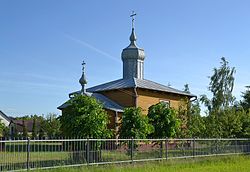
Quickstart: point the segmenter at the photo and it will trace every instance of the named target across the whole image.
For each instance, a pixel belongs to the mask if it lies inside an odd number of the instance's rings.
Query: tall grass
[[[46,172],[78,172],[82,171],[87,172],[102,172],[106,171],[113,172],[153,172],[183,172],[225,172],[250,172],[250,156],[225,156],[223,157],[215,157],[191,159],[187,159],[173,160],[154,162],[128,164],[112,165],[106,165],[94,166],[74,168],[62,168],[56,169],[46,170]]]

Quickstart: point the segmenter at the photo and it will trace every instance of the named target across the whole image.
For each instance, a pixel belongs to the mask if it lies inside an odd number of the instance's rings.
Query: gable
[[[5,124],[5,126],[9,126],[10,122],[11,121],[9,117],[1,111],[0,112],[0,119],[3,124]]]

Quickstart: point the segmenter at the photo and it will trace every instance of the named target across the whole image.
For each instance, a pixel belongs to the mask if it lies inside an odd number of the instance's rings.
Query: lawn
[[[82,171],[89,172],[102,172],[106,171],[117,172],[127,172],[131,171],[140,172],[152,172],[150,171],[159,172],[197,172],[195,171],[202,172],[235,172],[239,171],[242,172],[246,172],[250,171],[250,156],[246,156],[240,155],[242,156],[227,156],[199,158],[191,159],[185,159],[173,160],[154,162],[148,162],[129,164],[104,165],[96,166],[83,167],[73,168],[64,168],[45,170],[47,172],[78,172]],[[36,170],[37,172],[40,170]]]
[[[30,162],[42,161],[46,161],[51,160],[49,161],[58,160],[63,160],[68,159],[69,155],[69,153],[65,152],[31,152],[30,155]],[[3,164],[7,163],[9,164],[22,163],[26,163],[27,161],[27,153],[25,152],[7,152],[1,153],[0,151],[0,165]]]

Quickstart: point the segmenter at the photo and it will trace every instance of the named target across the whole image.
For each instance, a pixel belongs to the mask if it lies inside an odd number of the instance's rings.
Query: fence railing
[[[30,139],[20,140],[15,140],[11,139],[5,140],[0,140],[0,171],[14,171],[34,169],[39,168],[43,169],[48,168],[52,168],[72,166],[117,163],[143,161],[157,160],[179,158],[200,157],[205,156],[224,155],[237,154],[250,153],[250,139],[136,139],[130,138],[132,139],[54,139],[34,140]]]

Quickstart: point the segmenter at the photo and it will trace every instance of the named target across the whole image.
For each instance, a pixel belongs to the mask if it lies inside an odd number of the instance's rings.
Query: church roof
[[[119,105],[115,102],[111,100],[105,96],[101,94],[97,93],[90,93],[92,97],[96,98],[99,101],[103,104],[104,108],[115,111],[119,112],[123,112],[123,107]]]
[[[99,85],[92,87],[87,89],[88,92],[100,92],[104,91],[120,89],[127,88],[140,88],[158,91],[171,93],[188,96],[191,97],[195,97],[197,96],[171,87],[160,84],[149,80],[143,79],[133,78],[129,78],[127,79],[121,79],[113,81]]]
[[[114,111],[121,112],[123,112],[123,107],[119,105],[105,96],[101,94],[97,93],[93,93],[85,92],[84,94],[90,97],[94,97],[96,99],[101,103],[102,103],[104,108],[107,109]],[[60,108],[60,110],[65,108],[68,107],[68,103],[66,101],[65,103],[58,107],[59,110]],[[79,91],[75,92],[70,94],[80,94],[81,92],[82,91]]]

